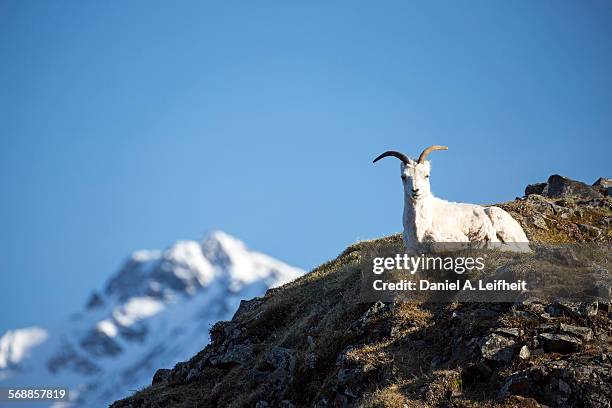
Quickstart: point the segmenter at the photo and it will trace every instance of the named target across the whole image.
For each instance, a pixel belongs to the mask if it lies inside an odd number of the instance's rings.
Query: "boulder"
[[[232,319],[235,319],[239,316],[241,316],[246,313],[252,311],[258,307],[263,303],[263,298],[257,297],[249,300],[241,300],[239,306]]]
[[[172,371],[171,369],[160,369],[155,372],[155,373],[152,380],[152,385],[153,385],[161,383],[166,382],[170,379]]]
[[[296,362],[296,350],[274,346],[264,354],[264,360],[272,370],[269,373],[266,378],[264,389],[268,396],[273,396],[277,399],[283,399],[289,385],[293,380],[293,374]]]
[[[524,345],[523,345],[520,350],[519,353],[519,358],[522,360],[526,360],[530,358],[531,354],[531,353],[528,347]]]
[[[581,302],[574,302],[562,299],[560,299],[551,304],[546,307],[546,311],[553,317],[569,316],[576,317],[591,317],[597,315],[599,302],[596,300]]]
[[[572,336],[565,334],[542,333],[537,337],[543,341],[545,350],[550,352],[569,353],[579,350],[582,344],[582,341]]]
[[[272,347],[265,355],[265,361],[269,364],[276,369],[281,369],[287,371],[288,373],[292,373],[294,369],[296,360],[295,354],[295,350],[290,349],[281,347]]]
[[[214,356],[210,357],[210,362],[213,366],[217,366],[221,368],[229,367],[237,365],[243,364],[248,361],[251,356],[253,352],[253,345],[248,342],[243,344],[234,344],[229,346],[225,352],[220,356]]]
[[[502,335],[494,333],[483,338],[480,343],[480,349],[482,356],[486,359],[501,362],[506,362],[511,361],[514,355],[515,341]]]
[[[507,327],[500,327],[502,328],[497,328],[493,330],[494,332],[495,333],[503,335],[507,337],[509,337],[518,338],[521,334],[521,330],[517,328]]]
[[[387,305],[381,301],[377,301],[369,307],[367,311],[357,320],[352,323],[350,329],[357,332],[362,332],[365,328],[375,316],[376,316],[381,314],[391,309]]]
[[[550,198],[554,198],[577,197],[585,199],[594,199],[603,197],[602,193],[595,187],[558,175],[551,175],[546,183],[540,183],[528,185],[525,190],[525,195],[538,194]]]
[[[526,187],[525,190],[525,195],[528,196],[532,194],[543,195],[543,191],[544,189],[547,185],[547,183],[534,183],[536,184],[531,184]]]
[[[577,326],[561,323],[560,328],[561,332],[568,334],[581,339],[583,341],[590,341],[592,338],[592,331],[590,328]]]

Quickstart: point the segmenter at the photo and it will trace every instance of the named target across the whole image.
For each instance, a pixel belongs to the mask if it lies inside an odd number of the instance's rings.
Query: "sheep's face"
[[[422,198],[427,197],[431,194],[429,178],[430,174],[430,163],[427,161],[419,163],[411,159],[408,164],[401,163],[401,176],[404,188],[405,195],[413,200],[418,200]]]

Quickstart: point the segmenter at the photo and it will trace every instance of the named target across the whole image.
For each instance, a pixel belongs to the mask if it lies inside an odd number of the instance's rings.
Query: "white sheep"
[[[424,159],[434,150],[447,150],[447,147],[434,145],[425,149],[416,162],[398,151],[387,151],[374,159],[374,163],[383,158],[391,156],[401,160],[401,176],[404,188],[403,237],[408,253],[418,253],[425,243],[449,243],[456,242],[484,244],[488,247],[497,247],[504,250],[519,252],[530,252],[528,238],[520,225],[510,214],[498,207],[485,207],[480,205],[450,202],[434,197],[430,189],[430,162]]]

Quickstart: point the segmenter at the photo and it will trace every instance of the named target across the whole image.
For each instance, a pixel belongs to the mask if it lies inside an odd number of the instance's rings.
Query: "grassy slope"
[[[213,342],[188,362],[177,365],[169,380],[144,389],[128,399],[115,403],[113,407],[226,407],[255,406],[258,401],[269,401],[272,407],[287,399],[296,406],[311,406],[324,400],[331,406],[393,407],[451,405],[456,406],[537,406],[534,400],[513,396],[500,401],[497,397],[499,387],[510,373],[535,362],[540,358],[557,358],[550,355],[535,357],[528,362],[516,361],[496,369],[491,378],[475,386],[467,384],[461,373],[476,360],[472,354],[457,352],[470,346],[470,341],[489,332],[491,328],[504,326],[521,327],[526,325],[513,316],[510,305],[400,303],[386,306],[370,317],[362,328],[355,324],[372,305],[359,303],[359,262],[361,242],[349,247],[335,259],[320,266],[299,279],[250,302],[232,321],[218,324],[211,331]],[[594,240],[610,241],[611,200],[607,198],[603,206],[590,207],[572,202],[556,202],[531,195],[528,200],[518,200],[500,205],[520,221],[531,240],[541,242],[564,242]],[[288,380],[269,377],[273,369],[265,356],[274,346],[294,350],[295,366]],[[229,344],[252,344],[251,355],[244,363],[213,366],[207,362],[213,356],[222,354]],[[597,355],[602,353],[601,345],[595,344],[584,348],[583,353]],[[402,237],[394,235],[379,239],[397,243]],[[567,321],[576,324],[606,324],[601,322]],[[598,227],[598,232],[578,224]],[[197,374],[185,379],[195,367]],[[525,338],[531,329],[527,324]]]

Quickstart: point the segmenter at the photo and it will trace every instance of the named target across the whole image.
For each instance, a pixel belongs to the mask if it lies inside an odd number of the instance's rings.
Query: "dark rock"
[[[359,319],[352,323],[351,329],[355,329],[359,330],[364,328],[374,316],[379,314],[383,312],[387,309],[387,305],[380,301],[378,301],[372,305]]]
[[[544,363],[540,365],[515,373],[508,377],[499,393],[502,398],[511,394],[534,398],[539,402],[552,406],[567,407],[574,406],[604,408],[608,408],[612,399],[612,389],[610,385],[611,377],[609,365],[601,365],[592,361],[558,360]]]
[[[285,395],[287,391],[289,385],[293,380],[291,373],[281,368],[278,368],[270,373],[266,378],[266,380],[264,383],[264,390],[268,396],[273,396],[277,399],[282,399]]]
[[[543,230],[547,230],[549,229],[543,216],[539,214],[535,215],[531,217],[531,222],[537,227]]]
[[[345,395],[338,393],[335,398],[334,402],[334,406],[340,408],[348,408],[349,406],[348,398]]]
[[[305,354],[304,359],[305,366],[309,369],[314,369],[316,365],[317,359],[315,354],[311,352],[309,352]]]
[[[515,341],[499,334],[490,334],[483,338],[480,343],[480,350],[482,355],[485,359],[503,362],[507,362],[513,359],[514,351]]]
[[[592,186],[558,175],[553,175],[548,178],[547,183],[537,183],[528,185],[525,189],[525,196],[538,195],[550,198],[558,198],[575,197],[585,199],[599,199],[603,197],[603,191],[608,191],[610,187],[603,187],[606,179],[601,179],[596,182],[597,185]]]
[[[511,328],[504,327],[500,328],[497,328],[492,331],[495,333],[500,334],[505,336],[508,337],[518,338],[521,334],[521,330],[517,328]]]
[[[267,372],[253,368],[249,370],[249,372],[250,378],[254,380],[255,381],[260,382],[264,380],[267,376],[269,373]]]
[[[602,177],[597,180],[593,185],[598,191],[604,195],[611,196],[612,196],[612,179],[608,178],[604,178]]]
[[[544,323],[537,326],[537,330],[544,332],[548,332],[555,331],[557,327],[555,324],[545,323]]]
[[[229,367],[242,364],[248,361],[253,351],[253,345],[247,342],[243,344],[235,344],[228,347],[226,351],[220,357],[216,356],[212,356],[210,359],[211,365],[217,366],[221,368],[225,367]]]
[[[310,349],[314,349],[315,347],[315,343],[313,338],[311,337],[313,336],[307,336],[307,342]]]
[[[190,381],[198,376],[200,372],[194,368],[192,368],[188,373],[186,377],[186,381]]]
[[[583,317],[589,317],[597,315],[599,302],[596,300],[588,302],[581,302],[579,305],[578,310],[578,314]]]
[[[541,195],[552,198],[577,197],[587,199],[602,198],[602,194],[593,187],[581,182],[575,181],[559,175],[553,175],[549,177]]]
[[[560,327],[561,332],[580,338],[583,341],[590,341],[592,338],[592,331],[590,328],[586,327],[575,326],[562,323],[561,322]]]
[[[528,294],[524,294],[516,300],[515,304],[523,306],[528,307],[535,305],[535,304],[540,305],[544,304],[544,301],[538,297],[532,296]]]
[[[337,366],[341,366],[347,363],[349,359],[348,358],[348,353],[355,349],[357,347],[355,346],[348,346],[339,353],[336,360],[335,365]]]
[[[239,307],[235,313],[232,319],[236,319],[237,317],[242,315],[253,310],[259,306],[263,303],[263,299],[258,297],[257,297],[250,300],[241,300],[240,303]]]
[[[568,316],[579,317],[587,317],[596,316],[598,309],[598,302],[597,300],[586,302],[574,302],[563,300],[557,300],[556,302],[546,307],[546,310],[551,316],[556,317]]]
[[[595,238],[599,237],[602,233],[602,232],[599,228],[585,224],[579,223],[581,224],[577,224],[578,228],[584,233],[594,238]]]
[[[325,408],[331,406],[329,403],[329,401],[324,397],[322,397],[315,403],[314,408]]]
[[[462,370],[461,375],[462,382],[466,385],[470,385],[482,381],[487,380],[492,374],[492,369],[484,362],[480,362],[469,365]]]
[[[160,369],[155,372],[155,373],[152,380],[152,385],[153,385],[161,383],[166,382],[171,378],[172,370],[168,369]]]
[[[268,366],[272,368],[272,372],[267,376],[264,388],[267,394],[282,400],[286,393],[288,386],[293,380],[293,374],[296,362],[296,350],[280,347],[273,347],[264,354],[264,360]]]
[[[211,343],[216,345],[220,345],[230,341],[235,340],[239,338],[242,332],[236,323],[228,321],[220,321],[211,326],[210,333]]]
[[[354,369],[349,369],[343,368],[339,370],[337,375],[337,379],[340,384],[344,384],[350,380],[353,377],[354,373]]]
[[[569,353],[577,351],[582,345],[582,341],[572,336],[564,334],[543,333],[538,336],[543,341],[545,350],[550,352]]]
[[[544,190],[544,189],[547,185],[547,183],[534,183],[536,184],[531,184],[526,187],[525,190],[525,195],[527,196],[533,194],[543,195],[542,194]]]
[[[272,347],[265,355],[264,360],[273,367],[277,369],[281,369],[287,371],[288,373],[292,373],[294,369],[296,360],[295,354],[295,350],[290,349],[281,347]]]

